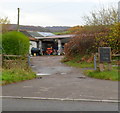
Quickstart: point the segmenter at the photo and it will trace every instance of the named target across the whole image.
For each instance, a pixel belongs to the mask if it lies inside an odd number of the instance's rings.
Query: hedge
[[[29,44],[30,46],[29,42],[29,38],[24,35],[23,33],[15,31],[10,31],[12,32],[8,32],[2,35],[2,41],[3,53],[11,55],[24,55],[28,54],[29,50]]]

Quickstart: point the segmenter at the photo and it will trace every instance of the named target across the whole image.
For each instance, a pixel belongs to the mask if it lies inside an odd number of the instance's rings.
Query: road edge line
[[[104,100],[100,99],[102,100],[98,99],[78,99],[64,98],[52,98],[38,97],[28,97],[14,96],[0,96],[0,98],[1,98],[5,99],[3,98],[7,99],[5,98],[12,99],[29,99],[33,100],[31,99],[36,100],[54,100],[67,101],[76,101],[89,102],[100,102],[113,103],[120,103],[120,101],[118,100],[108,100],[102,99]]]

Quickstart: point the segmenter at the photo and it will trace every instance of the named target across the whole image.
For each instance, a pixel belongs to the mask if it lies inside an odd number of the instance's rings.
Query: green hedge
[[[28,37],[27,37],[23,34],[21,32],[11,31],[12,32],[8,32],[2,35],[2,41],[3,53],[11,55],[26,55],[29,51],[29,41]]]
[[[0,54],[2,54],[2,34],[0,34]]]

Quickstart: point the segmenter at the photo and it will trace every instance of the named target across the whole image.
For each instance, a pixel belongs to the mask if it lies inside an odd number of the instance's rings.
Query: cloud
[[[12,2],[16,3],[17,2],[26,2],[31,3],[29,2],[34,3],[37,2],[35,3],[39,2],[37,3],[44,2],[87,2],[85,3],[90,2],[104,2],[102,3],[107,2],[113,2],[116,0],[0,0],[1,4],[2,2],[5,3],[11,3],[9,2],[13,3]],[[117,0],[116,1],[117,3]],[[120,0],[118,0],[118,1],[119,1]]]
[[[81,24],[82,20],[80,20],[81,17],[88,13],[95,8],[99,8],[102,4],[103,5],[106,7],[107,7],[108,3],[112,3],[112,2],[117,4],[117,1],[120,1],[118,0],[0,0],[0,17],[2,17],[6,16],[10,19],[11,23],[17,23],[17,8],[20,7],[20,24],[27,25],[36,25],[40,26],[57,25],[72,25]]]
[[[37,14],[32,14],[32,15],[29,13],[23,13],[25,14],[21,14],[20,20],[20,24],[22,25],[26,24],[24,25],[33,25],[44,26],[57,24],[58,22],[53,16],[46,14],[39,14],[35,13]]]

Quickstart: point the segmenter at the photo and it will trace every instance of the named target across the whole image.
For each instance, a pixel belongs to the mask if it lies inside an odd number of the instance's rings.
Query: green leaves
[[[26,55],[29,51],[29,39],[23,34],[19,32],[13,31],[12,32],[8,32],[2,35],[2,46],[4,50],[5,54],[14,55]]]

